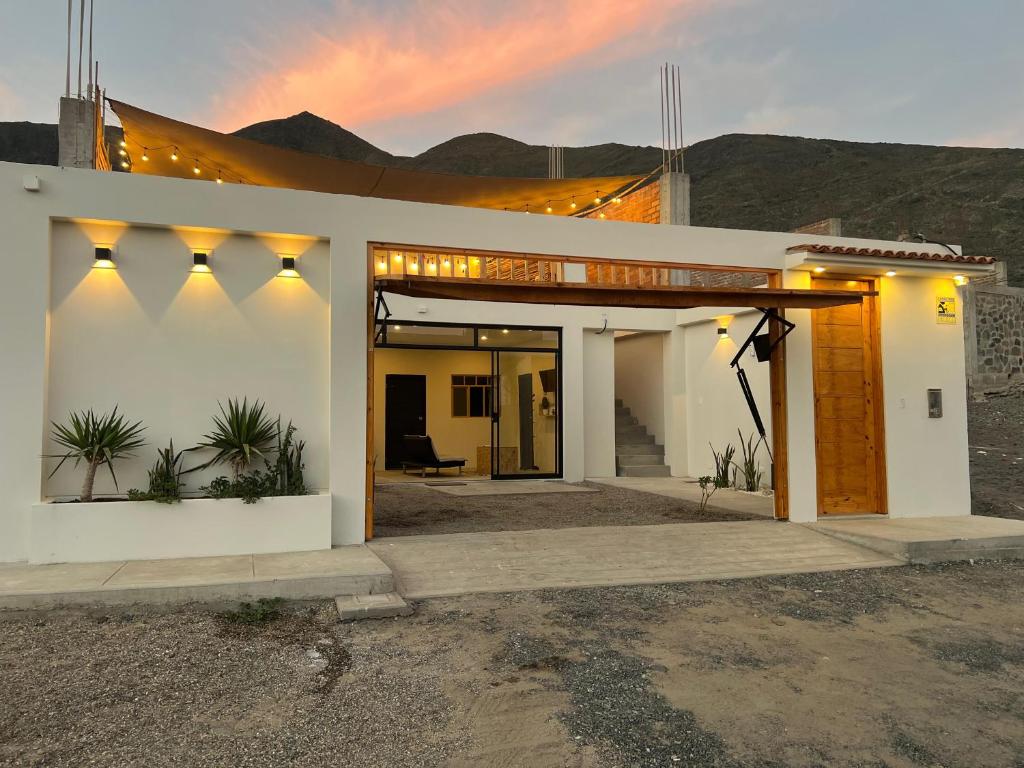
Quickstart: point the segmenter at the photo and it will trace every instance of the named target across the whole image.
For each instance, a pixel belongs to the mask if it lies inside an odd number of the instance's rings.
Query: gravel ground
[[[609,525],[640,525],[748,520],[764,520],[760,516],[709,507],[701,514],[696,503],[627,489],[584,483],[585,487],[596,488],[596,492],[479,496],[455,496],[417,484],[392,483],[378,486],[375,491],[374,529],[376,537],[482,531],[528,530]]]
[[[1021,766],[1024,756],[1024,609],[1019,598],[1024,562],[986,562],[809,574],[732,581],[464,596],[421,602],[414,617],[339,625],[326,605],[290,605],[280,618],[253,625],[233,623],[216,611],[195,607],[166,611],[0,614],[0,766],[388,766],[632,768],[636,766]]]
[[[1024,390],[1012,394],[991,397],[984,401],[969,403],[968,411],[973,510],[974,514],[1024,519]]]

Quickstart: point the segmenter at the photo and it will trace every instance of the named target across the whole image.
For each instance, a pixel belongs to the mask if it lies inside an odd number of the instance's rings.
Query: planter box
[[[264,498],[253,504],[245,504],[239,499],[186,499],[178,504],[124,501],[81,503],[42,503],[33,505],[29,536],[29,560],[33,563],[82,562],[199,557],[317,550],[331,548],[331,495],[314,495]]]

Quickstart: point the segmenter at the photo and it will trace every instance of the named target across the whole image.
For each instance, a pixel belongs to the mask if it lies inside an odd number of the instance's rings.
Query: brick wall
[[[611,203],[600,210],[585,215],[584,218],[600,218],[600,213],[604,213],[607,220],[626,221],[632,222],[656,224],[660,223],[661,208],[660,193],[660,185],[655,178],[651,183],[621,198],[621,204]]]

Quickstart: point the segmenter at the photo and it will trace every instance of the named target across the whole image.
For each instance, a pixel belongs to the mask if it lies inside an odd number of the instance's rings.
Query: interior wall
[[[520,446],[520,416],[521,406],[518,393],[519,377],[525,375],[530,376],[533,398],[530,417],[533,424],[533,439],[534,464],[541,473],[556,473],[557,393],[544,391],[539,374],[541,370],[556,368],[556,358],[554,354],[523,352],[505,352],[501,354],[500,365],[502,382],[499,388],[501,401],[500,436],[501,446]],[[541,414],[541,402],[546,395],[555,412],[548,415]]]
[[[130,227],[114,223],[54,223],[52,229],[47,419],[63,423],[70,411],[119,409],[128,419],[143,421],[147,445],[115,467],[121,493],[134,486],[145,490],[157,450],[173,439],[176,450],[192,447],[210,430],[219,404],[233,397],[263,400],[269,413],[293,421],[305,443],[305,479],[310,489],[328,488],[329,261],[327,244],[311,238],[232,236],[201,231]],[[44,483],[44,496],[78,496],[84,471],[69,462]],[[117,270],[91,269],[95,243],[114,243]],[[297,254],[302,280],[277,278],[280,253]],[[191,274],[192,248],[212,248],[211,274]],[[221,474],[231,474],[224,465],[188,475],[186,492],[198,493],[198,486]],[[96,494],[116,492],[108,471],[97,474]],[[186,455],[185,466],[195,466],[211,455],[205,451]],[[43,460],[44,477],[58,462]],[[56,453],[59,447],[47,441],[46,453]]]
[[[745,443],[750,434],[757,435],[756,428],[739,385],[735,370],[729,366],[738,349],[760,319],[760,313],[745,313],[690,325],[685,328],[685,376],[688,471],[691,476],[714,475],[715,467],[711,447],[720,452],[728,443],[736,447],[735,462],[741,462],[740,437],[737,430],[742,430]],[[771,413],[769,363],[757,363],[751,348],[740,361],[746,372],[767,433],[767,442],[771,445]],[[762,486],[770,486],[770,461],[767,449],[763,443],[756,452],[763,473]],[[721,338],[716,331],[721,324],[728,328],[728,338]]]
[[[633,416],[654,435],[657,443],[665,445],[666,431],[663,352],[665,340],[665,333],[637,333],[615,338],[615,397],[622,400],[625,406],[629,407]]]
[[[490,353],[471,350],[420,350],[379,348],[374,351],[374,448],[377,469],[382,469],[384,465],[385,437],[385,382],[387,374],[417,374],[426,376],[427,405],[426,430],[433,440],[436,450],[442,455],[463,457],[467,460],[466,471],[476,472],[477,447],[491,444],[491,417],[453,417],[451,411],[451,375],[458,374],[491,375]],[[484,466],[482,474],[489,474],[490,468]]]

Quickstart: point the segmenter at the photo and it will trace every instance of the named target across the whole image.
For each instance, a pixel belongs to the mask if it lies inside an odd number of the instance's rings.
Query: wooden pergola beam
[[[782,309],[793,308],[818,309],[860,303],[865,296],[877,295],[872,292],[836,290],[725,287],[600,285],[583,283],[554,283],[416,276],[396,277],[381,276],[374,280],[375,287],[385,292],[419,298],[559,305],[678,309],[705,307],[745,307]]]

